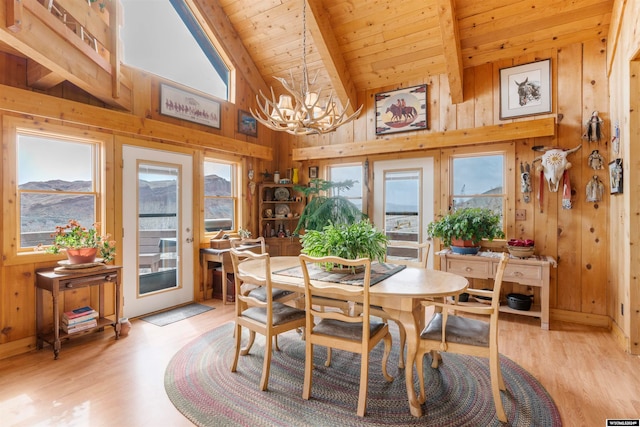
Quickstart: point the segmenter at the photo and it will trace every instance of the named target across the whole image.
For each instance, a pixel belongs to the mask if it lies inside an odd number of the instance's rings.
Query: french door
[[[374,212],[373,219],[376,227],[384,231],[389,239],[422,242],[426,240],[426,225],[434,219],[434,160],[431,156],[426,158],[399,159],[384,161],[375,161],[374,166]],[[431,252],[427,266],[433,268],[433,257]],[[416,253],[416,259],[420,256]]]
[[[191,301],[194,297],[192,206],[193,202],[192,179],[192,156],[173,152],[123,145],[123,219],[124,233],[123,240],[124,310],[127,317],[135,317]]]

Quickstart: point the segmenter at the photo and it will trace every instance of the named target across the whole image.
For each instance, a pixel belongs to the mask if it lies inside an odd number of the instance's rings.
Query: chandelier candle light
[[[277,103],[273,88],[271,88],[271,100],[261,92],[256,97],[259,111],[250,110],[253,117],[259,122],[271,129],[277,131],[283,131],[295,135],[323,134],[334,131],[338,127],[355,119],[362,110],[362,106],[352,114],[347,116],[346,112],[350,104],[348,100],[345,108],[340,113],[334,100],[333,92],[329,93],[325,106],[320,106],[322,88],[316,92],[310,90],[315,83],[317,76],[311,81],[309,81],[306,59],[306,0],[303,0],[303,33],[302,82],[298,88],[292,72],[290,69],[291,83],[281,77],[275,77],[289,94],[279,96]]]

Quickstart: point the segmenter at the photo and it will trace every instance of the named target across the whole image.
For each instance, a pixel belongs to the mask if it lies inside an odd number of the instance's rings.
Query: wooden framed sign
[[[160,112],[161,114],[197,123],[220,129],[220,116],[221,104],[213,99],[171,86],[164,83],[160,85]]]

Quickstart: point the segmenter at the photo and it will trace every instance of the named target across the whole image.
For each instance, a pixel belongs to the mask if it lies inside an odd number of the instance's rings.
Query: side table
[[[121,274],[122,266],[105,265],[102,269],[91,268],[86,271],[79,270],[75,273],[58,272],[50,268],[36,271],[36,322],[37,348],[41,349],[44,342],[52,344],[54,353],[54,359],[58,358],[61,346],[61,339],[67,339],[109,326],[114,326],[116,341],[119,337],[120,329]],[[59,293],[91,286],[99,286],[99,301],[97,327],[70,335],[61,330],[60,324]],[[104,317],[104,283],[115,283],[115,319],[113,320]],[[43,302],[43,295],[45,291],[51,292],[53,302],[53,332],[48,332],[41,331],[44,323]]]

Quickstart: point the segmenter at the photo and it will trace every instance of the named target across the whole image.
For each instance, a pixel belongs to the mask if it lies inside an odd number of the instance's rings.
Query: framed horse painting
[[[378,93],[375,95],[376,115],[376,135],[381,135],[399,132],[424,129],[428,129],[427,124],[427,84],[405,88],[387,92]]]
[[[550,113],[552,104],[551,98],[552,94],[550,68],[550,59],[544,60],[507,68],[500,69],[500,119],[506,119],[539,114]]]

